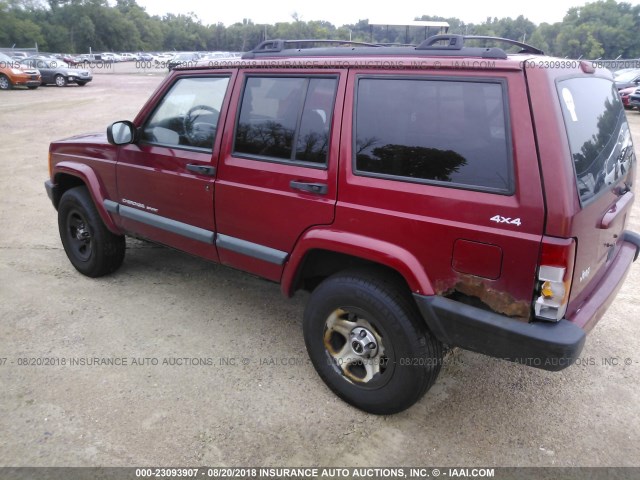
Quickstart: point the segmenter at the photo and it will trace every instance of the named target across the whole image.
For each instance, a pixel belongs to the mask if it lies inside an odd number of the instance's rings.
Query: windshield
[[[0,62],[4,64],[8,64],[15,63],[15,61],[10,57],[5,54],[0,52]]]

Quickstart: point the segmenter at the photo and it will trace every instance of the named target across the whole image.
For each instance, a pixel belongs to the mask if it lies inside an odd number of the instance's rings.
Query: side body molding
[[[127,206],[119,204],[111,200],[104,200],[104,208],[108,211],[133,220],[195,240],[210,244],[214,244],[215,232],[204,229],[154,214]]]

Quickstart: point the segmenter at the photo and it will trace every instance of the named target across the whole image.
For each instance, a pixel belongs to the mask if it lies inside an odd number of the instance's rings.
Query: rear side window
[[[398,180],[445,185],[507,194],[512,192],[511,145],[506,107],[506,86],[500,81],[461,81],[433,79],[359,78],[356,104],[354,157],[356,174],[389,177]]]
[[[565,123],[576,176],[578,192],[583,204],[587,203],[601,192],[612,188],[626,175],[635,160],[631,137],[624,110],[614,83],[607,79],[588,77],[566,79],[557,83],[557,87]]]
[[[235,136],[234,153],[266,160],[295,162],[324,166],[327,162],[330,127],[337,84],[337,78],[279,77],[248,77],[245,86]]]

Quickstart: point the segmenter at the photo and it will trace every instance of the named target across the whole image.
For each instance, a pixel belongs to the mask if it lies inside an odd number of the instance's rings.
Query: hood
[[[96,132],[92,133],[87,133],[65,138],[54,142],[54,143],[59,144],[66,143],[64,144],[73,143],[108,143],[107,139],[106,132]]]
[[[20,64],[15,67],[27,74],[32,75],[40,75],[40,71],[36,68],[30,67],[26,65]]]
[[[117,148],[107,142],[106,131],[103,133],[90,133],[71,137],[50,143],[50,153],[56,157],[57,161],[66,160],[77,161],[78,158],[85,158],[104,161],[115,162],[117,158]]]

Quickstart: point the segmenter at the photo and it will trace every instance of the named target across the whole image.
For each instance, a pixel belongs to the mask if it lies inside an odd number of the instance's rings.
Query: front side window
[[[172,86],[144,126],[142,130],[142,141],[163,146],[204,149],[211,151],[217,129],[218,119],[229,81],[228,77],[200,77],[198,78],[181,78]]]
[[[263,157],[267,160],[298,162],[320,165],[325,165],[327,161],[330,127],[337,84],[336,78],[280,77],[248,77],[245,86],[235,136],[234,153],[252,157]]]
[[[511,145],[505,105],[505,91],[503,83],[430,79],[360,78],[358,84],[355,123],[354,162],[357,175],[382,176],[405,181],[440,184],[501,193],[510,193],[512,188]]]

